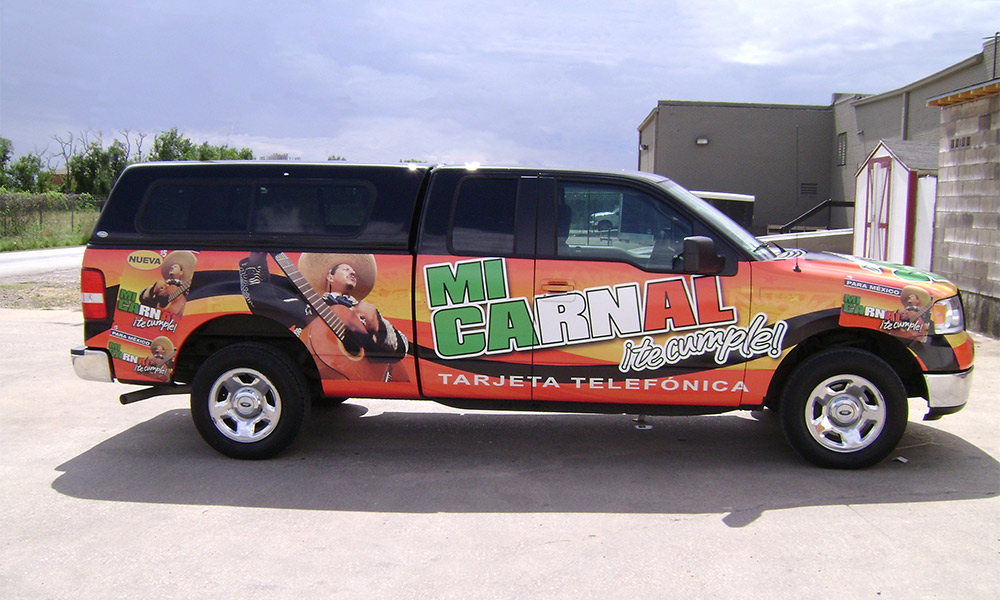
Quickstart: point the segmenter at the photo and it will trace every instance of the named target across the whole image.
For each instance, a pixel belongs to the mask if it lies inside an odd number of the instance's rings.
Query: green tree
[[[149,160],[169,161],[188,160],[250,160],[254,158],[252,150],[248,148],[234,148],[224,144],[220,146],[211,145],[207,141],[198,146],[174,127],[169,130],[161,133],[154,138],[153,149],[149,156]]]
[[[51,179],[51,174],[43,174],[41,157],[33,155],[22,155],[8,167],[5,177],[10,186],[17,190],[30,193],[34,193],[46,191],[47,184]]]
[[[172,128],[155,136],[154,141],[153,148],[149,156],[149,160],[158,161],[196,160],[196,149],[192,141],[179,132],[176,127]]]
[[[208,160],[253,160],[253,154],[251,149],[247,148],[236,149],[224,144],[220,146],[214,146],[207,143],[209,142],[203,142],[197,149],[197,160],[207,161]]]
[[[105,150],[100,140],[87,145],[82,153],[73,155],[70,159],[69,168],[73,175],[73,190],[78,193],[86,193],[98,196],[106,196],[117,178],[128,163],[128,153],[123,143],[116,140]]]
[[[0,168],[5,169],[9,161],[12,157],[13,149],[13,143],[8,139],[0,136]]]
[[[0,137],[0,187],[4,187],[8,185],[7,171],[8,167],[8,163],[12,157],[13,149],[13,143],[7,138]]]

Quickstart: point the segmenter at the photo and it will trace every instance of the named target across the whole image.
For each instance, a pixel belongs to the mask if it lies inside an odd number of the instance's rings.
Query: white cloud
[[[718,60],[756,66],[802,63],[824,57],[837,61],[848,54],[866,53],[871,54],[914,41],[931,41],[934,37],[982,27],[981,23],[995,22],[1000,7],[995,0],[966,0],[946,6],[919,0],[885,0],[878,2],[863,0],[842,0],[838,2],[822,2],[791,0],[720,0],[679,6],[679,10],[688,16],[695,29],[699,46],[714,49],[712,53]],[[963,43],[974,43],[972,39],[964,38]]]
[[[835,91],[883,91],[934,72],[979,51],[982,24],[995,22],[996,0],[969,0],[947,8],[906,0],[826,3],[779,0],[634,1],[622,6],[563,0],[544,2],[399,1],[391,3],[321,2],[317,3],[138,1],[125,10],[107,0],[61,4],[57,10],[31,0],[2,0],[0,16],[3,69],[0,75],[0,135],[14,139],[16,152],[27,152],[65,131],[139,129],[155,133],[176,126],[194,140],[252,147],[259,156],[277,152],[319,161],[334,153],[358,161],[394,162],[407,157],[449,162],[552,163],[569,166],[634,167],[636,126],[659,99],[822,103]]]

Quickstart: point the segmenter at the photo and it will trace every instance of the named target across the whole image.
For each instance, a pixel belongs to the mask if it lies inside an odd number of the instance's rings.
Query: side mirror
[[[684,248],[683,253],[679,258],[680,265],[678,270],[684,273],[708,275],[721,273],[724,268],[726,258],[717,254],[714,240],[705,236],[692,236],[684,238]]]

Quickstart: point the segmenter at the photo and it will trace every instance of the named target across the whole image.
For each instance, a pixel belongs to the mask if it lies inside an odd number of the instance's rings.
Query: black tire
[[[268,345],[247,343],[229,346],[214,353],[201,365],[193,381],[191,397],[191,414],[198,432],[209,445],[226,456],[241,459],[262,459],[274,456],[289,446],[298,434],[307,416],[310,403],[310,394],[306,379],[299,368],[283,353]]]
[[[908,405],[905,389],[899,377],[888,363],[870,352],[853,348],[840,348],[821,352],[808,358],[793,371],[783,391],[779,415],[786,438],[798,453],[816,465],[829,468],[856,469],[868,467],[884,459],[897,445],[904,434],[908,418]]]

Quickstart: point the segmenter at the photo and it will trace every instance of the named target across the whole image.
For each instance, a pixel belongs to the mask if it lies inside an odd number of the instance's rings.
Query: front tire
[[[269,346],[260,344],[237,344],[222,349],[210,356],[199,369],[193,381],[191,397],[191,414],[198,432],[209,445],[224,455],[241,459],[262,459],[274,456],[289,446],[298,434],[306,418],[310,401],[309,389],[304,375],[283,353]]]
[[[783,430],[792,447],[807,460],[822,467],[849,469],[865,468],[883,460],[896,447],[905,431],[908,417],[908,407],[905,389],[899,377],[888,363],[870,352],[853,348],[842,348],[821,352],[807,359],[793,371],[783,391],[780,412]]]

